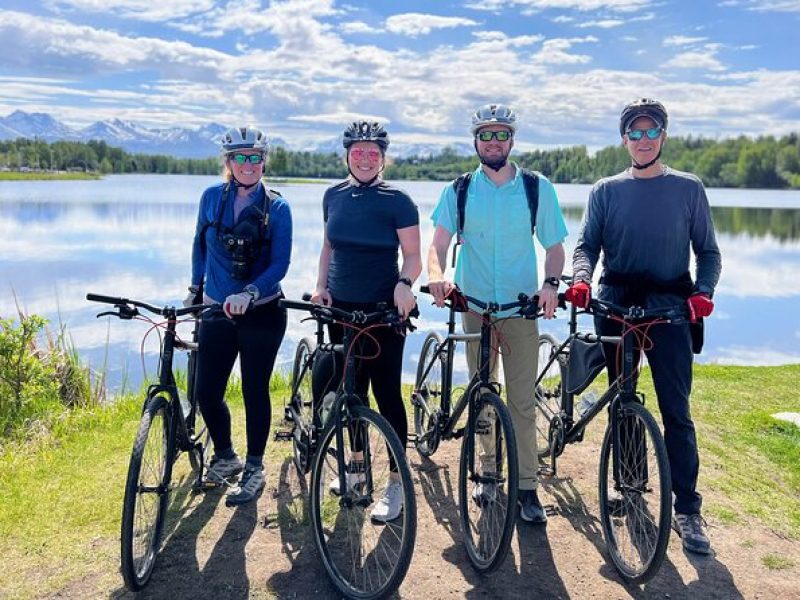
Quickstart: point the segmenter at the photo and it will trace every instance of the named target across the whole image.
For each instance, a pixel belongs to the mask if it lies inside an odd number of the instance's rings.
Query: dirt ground
[[[683,552],[678,535],[672,534],[667,557],[658,575],[644,587],[626,587],[607,561],[595,495],[598,445],[589,440],[568,447],[559,463],[559,478],[544,481],[540,494],[549,516],[547,526],[533,526],[518,519],[510,554],[500,569],[484,577],[474,571],[463,548],[457,511],[457,441],[444,442],[432,460],[423,460],[410,448],[409,454],[418,502],[418,536],[411,567],[396,597],[413,599],[486,598],[653,598],[676,599],[800,598],[800,545],[761,527],[724,526],[709,519],[714,556],[700,558]],[[261,598],[301,599],[337,597],[318,556],[307,522],[305,486],[288,458],[277,458],[268,466],[266,490],[256,503],[234,509],[226,507],[220,491],[194,495],[186,482],[175,491],[173,517],[167,522],[167,534],[152,578],[146,589],[136,596],[126,590],[119,575],[116,588],[108,589],[100,577],[73,583],[56,595],[60,598],[199,598],[228,599]],[[761,560],[768,555],[778,555],[793,560],[793,566],[778,570],[767,569]],[[714,495],[713,490],[703,490],[706,499]]]

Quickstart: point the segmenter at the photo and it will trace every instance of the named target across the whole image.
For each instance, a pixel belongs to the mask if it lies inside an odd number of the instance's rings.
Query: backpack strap
[[[264,187],[266,196],[265,207],[265,215],[263,223],[264,229],[264,240],[271,240],[270,216],[272,205],[277,198],[282,198],[281,194],[275,190]]]
[[[528,169],[522,168],[522,177],[530,213],[531,231],[532,236],[535,230],[539,196],[539,179],[538,174]]]
[[[457,232],[459,243],[463,233],[465,218],[465,209],[469,185],[471,180],[472,172],[466,172],[458,177],[453,183],[453,187],[456,195],[457,203]]]

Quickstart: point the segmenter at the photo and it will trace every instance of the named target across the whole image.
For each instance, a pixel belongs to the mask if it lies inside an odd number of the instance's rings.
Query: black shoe
[[[538,498],[537,490],[518,490],[518,503],[520,507],[520,515],[523,520],[536,524],[544,524],[547,520],[547,515]]]

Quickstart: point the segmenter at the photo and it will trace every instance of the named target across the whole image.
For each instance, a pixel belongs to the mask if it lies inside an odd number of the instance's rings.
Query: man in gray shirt
[[[707,198],[702,183],[696,176],[669,168],[660,161],[669,117],[659,101],[642,98],[623,108],[619,125],[623,143],[631,158],[631,167],[620,174],[599,180],[592,189],[573,258],[574,283],[566,292],[567,300],[581,307],[587,306],[591,296],[591,280],[602,249],[604,258],[599,297],[618,304],[657,307],[686,302],[693,325],[656,324],[647,332],[653,346],[646,350],[662,417],[675,499],[674,527],[682,537],[684,548],[694,553],[709,554],[711,550],[701,514],[702,498],[696,490],[699,462],[694,424],[691,418],[689,400],[692,378],[692,351],[702,345],[702,318],[711,314],[714,305],[711,299],[720,275],[721,261]],[[596,317],[595,326],[599,334],[620,335],[621,325]],[[610,382],[616,379],[618,373],[613,346],[605,349]],[[691,251],[696,259],[695,279],[689,273]]]

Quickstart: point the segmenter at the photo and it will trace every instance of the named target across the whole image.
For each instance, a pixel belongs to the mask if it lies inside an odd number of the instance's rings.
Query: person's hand
[[[330,306],[332,302],[332,298],[330,292],[325,288],[317,288],[313,293],[311,297],[311,302],[315,304],[321,304],[325,306]]]
[[[444,306],[445,299],[455,287],[453,283],[447,280],[433,280],[428,283],[429,290],[434,299],[435,306],[441,307]]]
[[[538,296],[538,306],[543,309],[543,315],[545,319],[552,319],[555,315],[556,308],[558,303],[557,290],[549,285],[545,285],[536,293]]]
[[[708,317],[713,312],[714,306],[714,302],[708,295],[701,293],[697,293],[687,298],[687,305],[689,310],[690,322],[695,323],[699,317],[700,318]]]
[[[189,292],[182,302],[183,307],[186,308],[195,304],[196,304],[195,299],[196,301],[197,294],[193,293],[194,292]]]
[[[394,292],[394,303],[401,318],[406,319],[411,311],[416,305],[416,299],[411,288],[406,283],[398,282],[395,287]]]
[[[587,308],[591,299],[591,287],[589,283],[582,281],[578,281],[568,288],[565,293],[564,296],[567,301],[579,308]]]
[[[242,315],[246,312],[251,305],[253,300],[253,296],[246,292],[241,292],[241,293],[229,295],[225,300],[223,304],[223,309],[227,317],[231,318]]]

